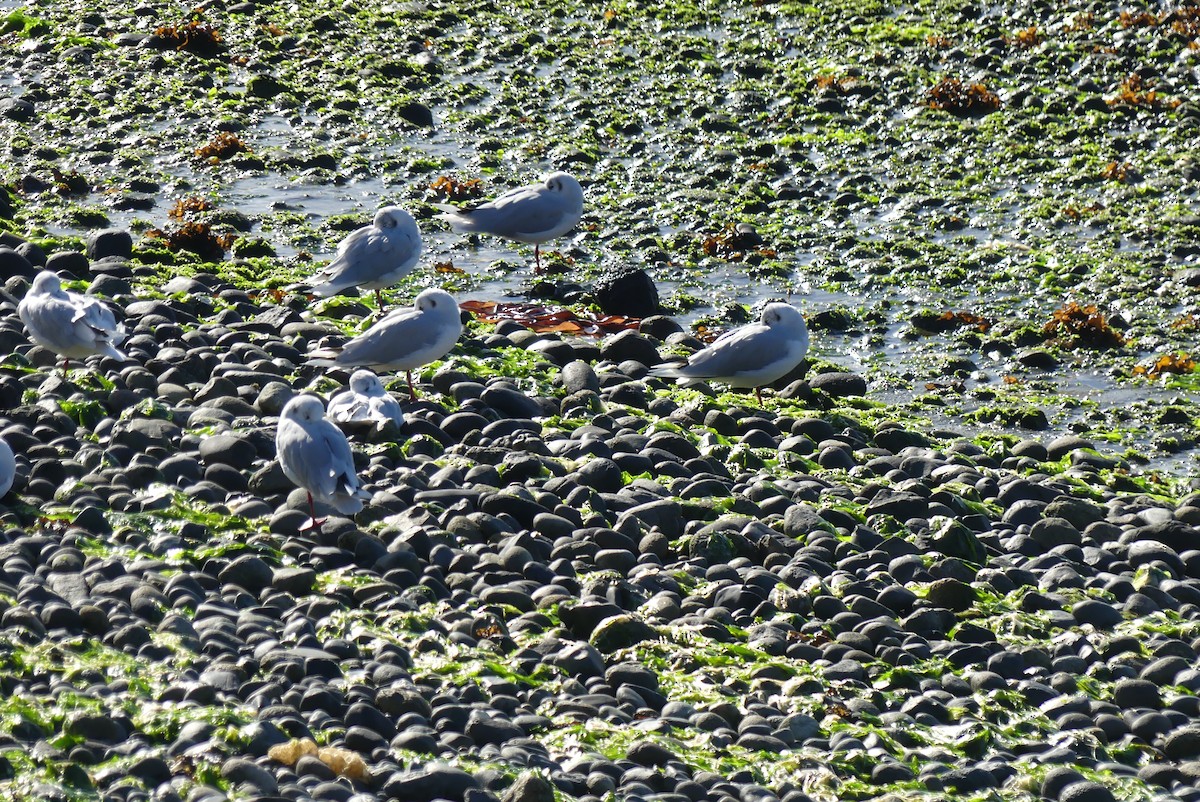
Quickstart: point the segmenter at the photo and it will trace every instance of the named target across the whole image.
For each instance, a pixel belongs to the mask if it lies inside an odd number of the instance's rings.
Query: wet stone
[[[1071,608],[1071,613],[1080,624],[1088,624],[1106,629],[1111,628],[1122,621],[1123,617],[1119,609],[1110,604],[1097,600],[1086,600],[1076,604]]]
[[[245,785],[263,794],[272,795],[278,792],[278,784],[272,774],[252,761],[242,758],[235,758],[227,759],[221,766],[220,773],[223,778],[235,785]]]
[[[865,379],[857,374],[832,372],[814,375],[808,378],[808,384],[812,389],[821,391],[835,397],[849,397],[867,395],[867,385]]]
[[[92,232],[88,237],[86,245],[86,252],[89,259],[96,261],[112,257],[118,257],[122,259],[130,259],[133,244],[132,237],[128,231],[121,229],[103,229]]]

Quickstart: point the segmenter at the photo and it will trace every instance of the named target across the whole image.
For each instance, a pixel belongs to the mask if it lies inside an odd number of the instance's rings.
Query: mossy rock
[[[272,257],[276,255],[274,248],[263,239],[256,237],[239,237],[232,245],[232,255],[237,258],[258,257]]]
[[[971,530],[956,520],[939,516],[930,521],[934,527],[932,533],[919,536],[917,544],[920,548],[936,552],[948,557],[954,557],[981,566],[987,563],[987,554],[985,546]]]
[[[270,99],[292,90],[288,85],[269,75],[256,75],[248,81],[246,89],[248,95],[264,99]]]
[[[738,550],[733,538],[727,533],[716,532],[692,535],[684,538],[680,545],[680,551],[690,557],[699,557],[705,560],[710,564],[720,564],[727,563],[738,556]]]
[[[631,647],[643,642],[659,638],[659,633],[654,628],[632,615],[623,614],[606,618],[597,625],[589,640],[592,646],[603,653],[609,654],[620,649]]]

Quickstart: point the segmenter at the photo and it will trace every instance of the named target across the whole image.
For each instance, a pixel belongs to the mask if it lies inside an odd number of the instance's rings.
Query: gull
[[[312,395],[301,395],[289,401],[281,412],[276,435],[277,454],[283,471],[290,481],[306,491],[310,510],[310,518],[299,528],[303,530],[322,525],[324,521],[316,517],[314,500],[330,505],[343,515],[352,515],[363,509],[363,501],[370,498],[370,494],[360,489],[349,444],[344,434],[326,417],[322,400]]]
[[[377,375],[370,370],[360,369],[352,374],[349,381],[349,388],[331,398],[328,405],[327,414],[334,422],[356,422],[360,421],[381,422],[393,421],[397,427],[402,427],[405,422],[404,414],[397,400],[387,393]]]
[[[378,210],[371,225],[358,228],[347,236],[339,245],[334,259],[311,278],[322,282],[312,287],[312,292],[319,297],[328,297],[354,287],[362,287],[374,290],[379,310],[384,308],[381,290],[394,284],[410,272],[416,264],[422,249],[422,239],[417,223],[408,212],[396,206],[387,206]]]
[[[565,234],[577,225],[583,213],[583,191],[577,180],[566,172],[553,172],[544,176],[539,183],[516,188],[491,201],[467,208],[458,208],[450,205],[435,204],[444,213],[438,216],[446,220],[455,231],[487,233],[521,242],[535,245],[535,272],[541,273],[540,258],[540,245]]]
[[[417,396],[412,380],[412,370],[439,359],[451,350],[461,335],[462,327],[458,305],[452,296],[440,289],[432,288],[422,291],[416,298],[412,309],[396,309],[358,336],[345,343],[340,350],[320,350],[312,353],[309,363],[317,366],[365,367],[380,371],[406,371],[411,399],[416,400]]]
[[[124,339],[124,328],[118,324],[112,311],[97,299],[62,290],[59,276],[50,271],[43,270],[37,274],[29,290],[18,306],[18,313],[33,342],[56,353],[64,359],[63,370],[67,369],[70,359],[82,360],[93,354],[100,354],[124,361],[130,359],[115,347]]]
[[[0,438],[0,497],[5,496],[9,491],[14,483],[16,466],[14,455],[12,449],[3,438]]]
[[[648,372],[653,376],[679,379],[679,383],[697,379],[711,379],[723,382],[737,388],[753,388],[760,404],[762,400],[760,388],[781,378],[799,365],[807,352],[809,336],[805,321],[799,310],[789,304],[777,302],[768,304],[763,310],[760,321],[727,332],[706,347],[692,354],[684,365],[660,365]]]

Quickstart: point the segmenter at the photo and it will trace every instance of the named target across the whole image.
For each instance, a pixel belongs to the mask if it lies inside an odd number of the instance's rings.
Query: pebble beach
[[[34,802],[813,802],[940,799],[1087,802],[1200,801],[1200,521],[1194,343],[1199,318],[1197,8],[1115,10],[1103,4],[664,3],[458,4],[79,2],[0,9],[0,436],[15,454],[13,486],[0,500],[0,798]],[[354,365],[315,365],[380,319],[435,286],[463,302],[463,334],[448,354],[379,377],[402,413],[382,422],[344,422],[364,507],[352,516],[314,508],[279,463],[275,439],[282,409],[304,392],[328,400],[347,386]],[[812,338],[804,362],[757,394],[716,380],[680,385],[663,370],[782,299],[801,310]],[[585,203],[577,227],[515,242],[449,230],[437,212],[504,194],[556,169],[580,178]],[[393,286],[316,299],[304,284],[386,203],[408,210],[425,243],[412,272]],[[70,360],[33,342],[16,311],[41,269],[115,313],[124,355]],[[482,320],[481,307],[515,298],[546,306]]]

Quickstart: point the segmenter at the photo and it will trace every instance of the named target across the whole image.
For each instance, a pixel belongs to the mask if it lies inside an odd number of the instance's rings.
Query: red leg
[[[755,392],[760,408],[763,404],[761,393],[761,389],[759,387],[755,387]]]
[[[300,531],[304,531],[312,528],[316,528],[320,526],[324,523],[324,519],[317,519],[315,512],[315,507],[313,498],[310,491],[306,491],[307,496],[310,509],[310,519],[300,526]]]
[[[410,392],[410,396],[412,401],[417,401],[418,399],[413,382],[411,370],[405,372],[406,373],[408,385]]]
[[[540,244],[535,243],[535,274],[542,274],[542,269],[540,265]]]
[[[384,310],[384,303],[380,289],[376,289],[375,292],[378,310],[382,314]]]

